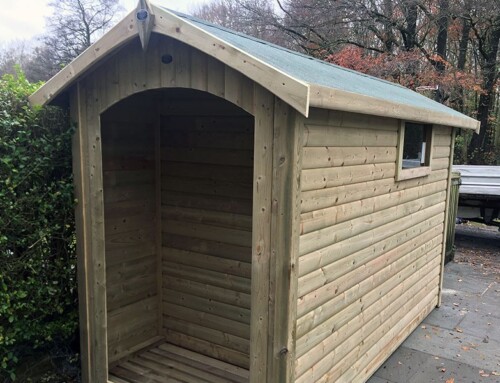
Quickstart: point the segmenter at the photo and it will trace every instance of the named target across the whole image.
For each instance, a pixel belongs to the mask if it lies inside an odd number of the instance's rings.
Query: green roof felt
[[[464,115],[446,106],[402,86],[319,60],[309,56],[283,48],[274,44],[215,25],[188,15],[164,8],[166,11],[170,12],[231,45],[296,79],[312,85],[318,85],[384,100],[410,106],[448,114],[451,116],[464,117]]]

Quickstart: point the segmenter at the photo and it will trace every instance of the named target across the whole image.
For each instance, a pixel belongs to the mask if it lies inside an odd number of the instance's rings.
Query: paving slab
[[[481,369],[477,369],[475,366],[471,366],[465,363],[438,357],[432,357],[430,355],[426,362],[420,366],[420,370],[415,373],[409,380],[400,382],[417,383],[446,382],[463,383],[500,383],[500,377],[495,376],[484,372],[480,373]]]
[[[452,262],[447,264],[444,279],[444,287],[448,290],[453,290],[466,297],[469,297],[482,294],[489,286],[493,281],[490,273],[486,271],[482,271],[463,263],[456,263]]]
[[[500,342],[489,340],[488,343],[483,342],[484,336],[478,337],[466,334],[461,327],[453,331],[434,326],[427,326],[423,325],[415,330],[404,343],[405,347],[417,350],[436,356],[465,363],[469,365],[474,366],[479,370],[500,371]]]
[[[427,361],[429,355],[425,353],[405,347],[400,347],[397,352],[391,356],[377,372],[376,377],[389,381],[396,382],[400,382],[407,381],[416,374]]]
[[[370,383],[398,383],[386,379],[380,378],[378,376],[374,376],[370,379]]]
[[[500,343],[500,326],[499,319],[491,314],[487,313],[486,314],[472,311],[468,313],[460,323],[460,328],[463,329],[464,333],[478,337],[484,340],[493,340]]]
[[[442,306],[435,309],[382,366],[368,382],[373,383],[426,383],[431,382],[476,383],[500,383],[500,275],[466,263],[452,263],[445,266],[445,271]]]
[[[451,330],[458,326],[465,316],[465,312],[461,312],[461,310],[457,310],[457,308],[443,305],[437,310],[433,310],[425,320],[428,324]]]

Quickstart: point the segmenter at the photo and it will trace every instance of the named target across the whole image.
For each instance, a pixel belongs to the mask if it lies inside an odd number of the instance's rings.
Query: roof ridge
[[[326,66],[330,66],[351,73],[385,83],[390,85],[399,87],[408,90],[408,89],[400,84],[383,79],[360,72],[331,63],[325,61],[303,53],[295,51],[279,45],[245,34],[207,21],[182,12],[176,11],[160,5],[159,7],[172,13],[178,16],[194,22],[219,29],[228,33],[260,43],[304,58],[321,64]]]

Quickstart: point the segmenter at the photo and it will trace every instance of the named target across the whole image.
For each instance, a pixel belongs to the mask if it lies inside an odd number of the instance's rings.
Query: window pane
[[[426,129],[425,125],[410,123],[406,123],[405,126],[404,138],[403,153],[403,161],[402,168],[408,168],[419,167],[425,165],[425,150],[426,152],[425,143]]]

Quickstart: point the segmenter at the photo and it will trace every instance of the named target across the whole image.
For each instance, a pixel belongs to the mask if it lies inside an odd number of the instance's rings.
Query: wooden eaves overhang
[[[173,38],[197,49],[242,73],[280,98],[308,118],[310,107],[346,111],[449,126],[479,131],[480,123],[476,120],[454,111],[442,105],[430,108],[403,102],[399,102],[397,98],[390,100],[361,92],[353,92],[334,86],[328,86],[311,81],[299,78],[278,67],[217,36],[202,26],[203,22],[196,22],[167,9],[151,4],[146,0],[140,0],[136,10],[131,12],[100,39],[48,81],[29,98],[32,105],[43,105],[48,104],[102,60],[116,50],[137,36],[141,38],[142,45],[146,49],[150,33],[153,32]],[[148,20],[138,20],[137,13],[144,8],[149,12]],[[401,92],[401,86],[380,81],[382,87],[393,87]],[[276,47],[276,56],[285,53],[290,56],[290,52]],[[339,67],[331,66],[332,70],[339,72]],[[306,62],[304,55],[298,59]],[[352,71],[344,72],[352,77]],[[404,88],[404,92],[414,92]],[[413,94],[413,97],[426,97]],[[359,74],[360,79],[367,76]],[[212,29],[219,27],[211,25]]]

